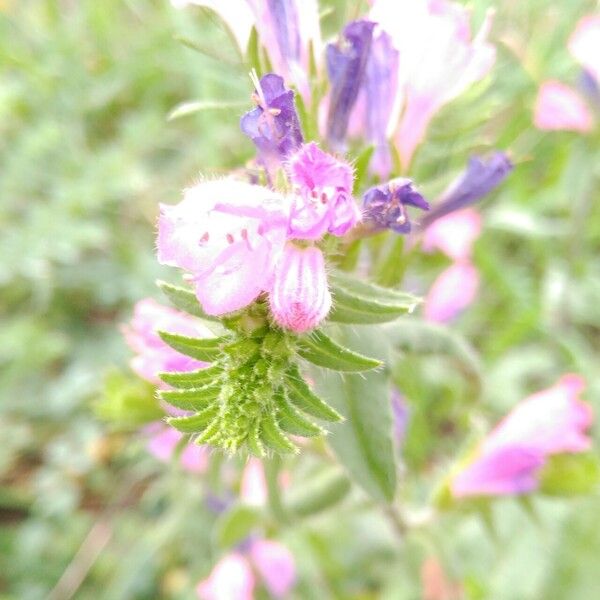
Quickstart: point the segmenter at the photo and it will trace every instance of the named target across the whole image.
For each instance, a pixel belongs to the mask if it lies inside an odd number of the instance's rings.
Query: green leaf
[[[248,102],[237,102],[217,100],[200,100],[196,101],[188,101],[177,105],[167,114],[167,121],[170,121],[199,112],[210,110],[224,110],[235,111],[248,106]]]
[[[300,339],[298,346],[298,353],[301,357],[315,365],[338,371],[351,372],[361,372],[379,367],[382,363],[378,360],[364,356],[340,345],[321,331],[316,331]]]
[[[249,37],[248,46],[246,54],[248,63],[250,68],[256,70],[257,74],[260,76],[262,72],[260,61],[259,44],[258,35],[256,27],[252,27],[252,29]]]
[[[221,385],[216,385],[212,386],[207,386],[200,388],[192,388],[181,390],[161,390],[157,393],[161,399],[175,407],[184,410],[202,410],[218,398],[221,390]]]
[[[158,334],[164,342],[174,349],[183,354],[201,361],[214,361],[221,353],[221,347],[229,339],[224,337],[216,338],[194,338],[177,334],[174,334],[158,330]]]
[[[286,383],[288,394],[288,399],[298,408],[304,412],[317,418],[328,421],[343,421],[343,417],[314,393],[312,391],[301,375],[296,365],[290,368],[286,374]]]
[[[280,394],[276,398],[278,413],[278,422],[281,429],[285,432],[306,437],[313,437],[322,435],[326,432],[322,428],[310,421],[305,417],[289,403],[284,396]]]
[[[218,413],[219,407],[215,404],[192,416],[178,417],[172,417],[167,419],[167,423],[182,433],[196,433],[208,431],[207,427]]]
[[[393,287],[400,284],[403,278],[409,259],[407,255],[403,253],[404,247],[404,236],[392,233],[392,240],[391,247],[385,256],[379,261],[376,278],[377,282],[383,286],[389,287]]]
[[[354,164],[355,175],[354,184],[354,193],[358,196],[363,189],[368,172],[368,167],[375,148],[372,145],[365,148],[358,156]]]
[[[389,322],[414,309],[421,300],[412,295],[355,279],[341,273],[337,273],[330,276],[330,280],[334,298],[334,307],[328,317],[330,321],[352,324],[369,324]]]
[[[592,453],[581,453],[577,454],[562,454],[549,457],[540,474],[540,491],[545,494],[556,496],[567,496],[587,494],[597,489],[600,483],[600,463],[598,457]]]
[[[218,322],[218,318],[204,313],[195,295],[192,290],[170,284],[161,280],[157,280],[157,285],[175,307],[193,316],[206,320]]]
[[[396,487],[396,474],[395,455],[392,440],[392,417],[389,397],[390,387],[387,375],[384,371],[372,371],[361,375],[341,374],[323,370],[313,369],[317,391],[333,405],[346,419],[346,423],[332,425],[328,442],[342,464],[357,483],[377,501],[393,501]],[[349,328],[340,328],[343,341],[352,348],[359,348],[384,360],[388,359],[389,347],[380,327],[361,327],[359,332]]]
[[[351,488],[351,484],[348,478],[338,467],[333,468],[329,468],[313,477],[303,484],[299,491],[290,496],[288,504],[289,511],[296,516],[301,517],[312,515],[337,505],[347,495]]]
[[[462,365],[477,381],[481,381],[481,366],[479,358],[474,350],[465,339],[449,328],[435,323],[431,323],[418,319],[412,318],[385,326],[384,329],[391,342],[396,349],[417,354],[445,354],[458,360]]]
[[[280,454],[297,453],[298,449],[288,438],[283,432],[275,420],[274,415],[270,414],[269,415],[265,414],[261,419],[260,434],[261,441],[268,447]]]
[[[177,388],[196,388],[201,387],[217,379],[222,373],[222,368],[219,364],[189,372],[164,372],[158,374],[161,380],[170,385]]]
[[[249,536],[254,528],[261,522],[262,514],[258,508],[244,505],[235,505],[218,519],[215,525],[217,543],[222,549],[227,550],[235,546]]]

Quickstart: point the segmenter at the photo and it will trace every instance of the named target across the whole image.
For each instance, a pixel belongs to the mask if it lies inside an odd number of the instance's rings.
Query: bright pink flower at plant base
[[[295,584],[296,576],[296,570],[293,556],[289,550],[282,544],[276,541],[263,539],[255,541],[250,548],[250,556],[266,587],[272,596],[276,598],[285,598]]]
[[[184,198],[179,204],[172,206],[162,205],[158,225],[158,260],[163,264],[179,267],[189,272],[194,283],[198,299],[207,314],[221,315],[243,308],[252,302],[270,286],[275,266],[285,243],[288,225],[288,210],[283,198],[275,192],[264,187],[227,179],[199,183],[185,192]]]
[[[298,333],[302,333],[314,328],[326,317],[331,307],[332,298],[328,288],[324,259],[321,250],[315,247],[301,248],[292,243],[288,243],[281,258],[276,270],[272,288],[269,294],[269,302],[274,321],[282,327]]]
[[[455,261],[465,261],[471,257],[473,244],[480,235],[482,227],[481,215],[475,209],[464,209],[452,213],[433,222],[424,232],[422,246],[423,250],[429,252],[439,250]]]
[[[199,600],[253,600],[254,596],[255,578],[249,563],[242,554],[235,552],[222,558],[213,569],[209,577],[198,584],[196,590]]]
[[[464,309],[472,303],[476,296],[479,286],[479,275],[476,268],[468,261],[454,263],[439,275],[430,289],[425,300],[424,313],[425,318],[431,321],[443,323],[450,321],[460,314]]]
[[[352,195],[353,173],[350,165],[321,150],[315,143],[311,142],[302,146],[289,160],[287,170],[290,181],[294,187],[294,192],[290,226],[290,238],[317,240],[328,232],[341,237],[360,220],[360,212]]]
[[[206,364],[178,353],[162,341],[157,332],[161,330],[189,336],[212,337],[211,332],[197,319],[178,311],[160,304],[151,298],[147,298],[139,301],[135,306],[133,318],[128,325],[123,326],[123,330],[127,343],[136,354],[131,363],[132,369],[142,378],[156,385],[165,386],[156,375],[160,372],[181,372],[194,370],[200,368]]]
[[[388,131],[394,138],[402,163],[406,168],[410,164],[414,151],[423,139],[431,119],[442,106],[457,97],[470,86],[488,74],[495,61],[495,48],[486,41],[491,25],[491,13],[487,15],[478,33],[472,39],[469,11],[458,4],[442,0],[375,0],[369,17],[391,36],[393,45],[399,51],[398,72],[398,86],[394,110],[389,114]]]
[[[538,484],[538,475],[547,457],[554,454],[583,452],[590,448],[591,441],[585,432],[591,425],[593,418],[591,407],[578,398],[585,386],[583,378],[574,374],[566,374],[552,387],[534,394],[521,402],[508,415],[488,436],[481,445],[474,461],[455,476],[451,484],[452,491],[455,496],[518,494],[534,490]]]
[[[568,46],[569,50],[573,56],[594,78],[600,85],[600,14],[584,16],[578,23],[575,30],[569,39]]]
[[[594,125],[594,120],[591,112],[582,97],[573,89],[557,81],[546,81],[540,87],[534,109],[534,123],[537,128],[544,130],[563,130],[576,131],[584,133],[591,131]]]

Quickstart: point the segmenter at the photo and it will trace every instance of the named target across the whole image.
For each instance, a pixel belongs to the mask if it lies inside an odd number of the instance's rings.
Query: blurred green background
[[[194,477],[159,464],[146,454],[139,436],[110,431],[91,410],[109,366],[124,367],[129,355],[117,327],[128,319],[134,302],[147,295],[158,296],[153,280],[168,275],[154,261],[154,223],[158,202],[176,202],[181,188],[199,176],[242,167],[254,150],[237,129],[242,107],[203,111],[171,121],[166,117],[177,104],[191,100],[220,100],[238,105],[250,97],[247,71],[214,18],[200,10],[176,11],[164,0],[1,0],[0,5],[0,429],[0,598],[26,600],[46,597],[77,556],[84,573],[68,571],[76,598],[194,598],[193,585],[208,573],[218,554],[210,537],[211,517],[202,502],[203,486]],[[585,137],[564,133],[542,133],[532,128],[532,107],[540,81],[553,77],[574,85],[580,72],[564,46],[578,19],[598,6],[590,1],[506,0],[495,2],[472,1],[475,22],[490,5],[498,9],[492,37],[499,50],[492,78],[448,106],[436,119],[411,173],[426,191],[438,192],[464,165],[470,152],[493,147],[510,150],[518,167],[484,210],[486,228],[476,247],[476,264],[484,277],[479,300],[455,325],[480,353],[485,373],[480,413],[496,418],[529,392],[551,384],[565,371],[577,371],[588,380],[587,399],[600,408],[600,147],[598,133]],[[464,598],[504,600],[586,600],[600,597],[600,498],[595,496],[564,502],[537,499],[534,518],[510,499],[495,505],[495,536],[474,516],[451,515],[426,534],[420,531],[398,544],[373,506],[326,513],[279,533],[295,554],[301,577],[296,592],[298,598],[421,598],[420,570],[432,547],[453,580],[462,581]],[[473,400],[449,361],[410,355],[399,377],[412,404],[413,420],[406,447],[410,478],[429,473],[448,448],[456,450],[462,441],[450,425]],[[340,3],[323,17],[324,30],[332,34],[359,11],[354,2]],[[425,274],[440,272],[440,258],[423,257],[418,266]],[[197,52],[174,39],[176,35],[195,40],[205,51]],[[307,465],[295,467],[300,478]]]

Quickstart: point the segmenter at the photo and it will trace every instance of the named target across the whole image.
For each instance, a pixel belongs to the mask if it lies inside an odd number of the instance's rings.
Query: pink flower
[[[584,16],[579,22],[569,40],[568,45],[569,50],[573,56],[594,78],[599,85],[600,83],[600,14]]]
[[[439,250],[455,261],[465,261],[471,257],[473,244],[480,234],[482,226],[480,213],[473,209],[464,209],[452,213],[435,221],[424,232],[422,247],[424,251],[429,252]]]
[[[250,556],[266,587],[271,595],[277,598],[284,598],[288,595],[295,583],[296,577],[296,572],[294,558],[290,551],[282,544],[276,541],[263,539],[255,541],[250,548]]]
[[[430,289],[425,301],[424,314],[427,320],[444,323],[452,320],[474,301],[479,287],[479,275],[475,267],[468,260],[454,263],[439,275]]]
[[[544,130],[563,130],[576,131],[584,133],[592,130],[594,124],[592,114],[582,98],[575,90],[557,81],[546,81],[540,86],[534,110],[534,123],[537,128]]]
[[[264,187],[232,180],[225,179],[200,183],[185,192],[184,199],[175,206],[162,205],[158,225],[158,258],[160,263],[182,268],[190,273],[194,282],[198,299],[207,314],[222,315],[242,308],[253,302],[270,284],[275,266],[285,242],[288,225],[288,214],[283,198],[275,192]]]
[[[161,423],[153,423],[145,430],[150,436],[147,444],[147,448],[150,453],[161,462],[167,463],[171,461],[178,445],[183,437],[181,433],[172,428]],[[180,456],[180,462],[184,469],[193,473],[202,473],[206,471],[209,460],[208,447],[194,444],[187,444],[183,449]]]
[[[251,458],[246,465],[243,471],[240,490],[240,496],[242,501],[247,504],[254,506],[265,506],[267,499],[267,488],[264,470],[261,460],[255,458]]]
[[[458,96],[471,85],[485,76],[495,63],[495,48],[486,41],[491,25],[491,14],[487,16],[481,28],[475,37],[471,37],[470,16],[467,10],[458,4],[444,0],[375,0],[369,17],[391,36],[395,48],[399,51],[398,86],[394,110],[390,112],[388,127],[391,133],[395,132],[395,140],[403,165],[408,168],[415,150],[424,137],[428,126],[435,113],[444,105]]]
[[[585,434],[593,419],[591,407],[578,398],[585,386],[584,380],[577,374],[566,374],[552,387],[536,393],[519,403],[509,414],[488,436],[481,445],[476,458],[454,478],[451,485],[453,494],[457,496],[517,494],[531,491],[538,486],[537,476],[547,457],[554,454],[583,452],[590,448],[591,441]]]
[[[302,146],[290,159],[287,168],[290,181],[295,187],[291,216],[290,233],[291,238],[317,240],[328,232],[341,237],[360,220],[360,212],[352,196],[353,175],[352,168],[346,163],[321,150],[315,143],[311,142]]]
[[[275,322],[284,328],[298,333],[302,333],[314,328],[326,317],[331,307],[331,296],[328,287],[323,255],[320,249],[315,247],[301,248],[292,243],[288,243],[276,270],[272,288],[269,295],[269,300],[272,314]]]
[[[160,304],[151,298],[140,300],[135,306],[133,317],[129,325],[123,326],[123,333],[128,344],[136,354],[131,363],[131,367],[139,376],[156,385],[165,387],[156,374],[160,372],[183,372],[190,371],[200,368],[206,364],[185,356],[177,352],[164,343],[157,333],[158,330],[165,330],[170,332],[189,336],[212,337],[211,332],[197,319],[178,311]]]
[[[197,596],[201,600],[253,600],[254,596],[255,578],[249,563],[242,554],[235,552],[222,558],[213,569],[209,577],[199,583],[196,589]]]

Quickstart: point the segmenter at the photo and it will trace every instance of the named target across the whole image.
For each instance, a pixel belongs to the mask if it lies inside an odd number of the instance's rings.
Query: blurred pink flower
[[[544,130],[563,130],[576,131],[584,133],[591,131],[594,125],[594,120],[590,110],[581,96],[573,89],[566,85],[554,80],[550,80],[543,83],[540,87],[534,109],[534,123],[537,128]]]
[[[435,221],[425,230],[422,245],[423,250],[427,252],[439,250],[455,261],[465,261],[471,257],[473,244],[480,234],[482,227],[481,215],[474,209],[467,208],[447,215]]]
[[[441,273],[434,282],[425,299],[424,315],[427,320],[444,323],[450,321],[460,314],[475,299],[479,286],[479,275],[475,267],[468,260],[454,263]]]
[[[538,484],[537,476],[547,457],[551,454],[584,452],[590,448],[591,442],[585,432],[591,425],[593,418],[591,407],[578,398],[585,386],[583,378],[575,374],[568,374],[561,377],[554,386],[534,394],[519,403],[496,427],[481,444],[475,459],[454,477],[451,486],[454,496],[518,494],[534,490]]]
[[[425,136],[426,130],[435,113],[445,104],[457,97],[471,85],[488,74],[495,61],[495,48],[486,41],[491,25],[491,12],[487,15],[479,32],[472,39],[469,12],[459,4],[443,0],[374,0],[369,17],[391,36],[394,47],[399,51],[398,74],[398,88],[396,92],[396,100],[387,125],[389,135],[394,137],[400,157],[405,168],[409,165],[416,148]]]
[[[161,423],[152,423],[145,431],[149,436],[147,444],[147,448],[150,453],[161,462],[167,463],[171,461],[177,447],[184,435],[172,428]],[[180,460],[181,464],[185,470],[195,473],[201,473],[205,472],[208,466],[209,458],[209,452],[208,447],[191,443],[186,445],[181,451]]]
[[[360,212],[352,195],[353,173],[350,165],[321,150],[315,143],[311,142],[302,146],[290,159],[287,168],[290,181],[294,187],[294,192],[290,226],[290,238],[319,240],[327,232],[340,236],[352,228],[360,219]]]
[[[250,458],[243,471],[242,476],[240,490],[240,495],[242,502],[254,506],[265,506],[267,499],[267,489],[263,465],[261,460],[257,458]]]
[[[276,598],[285,598],[291,590],[295,583],[296,579],[296,571],[294,558],[290,551],[282,544],[276,541],[272,540],[261,539],[254,542],[250,549],[250,557],[270,594]]]
[[[316,247],[301,248],[292,243],[288,243],[278,264],[276,269],[272,287],[269,294],[269,301],[271,312],[276,323],[282,327],[298,333],[302,333],[314,328],[322,322],[329,312],[332,300],[329,290],[322,251]]]
[[[200,600],[253,600],[256,580],[252,569],[253,565],[261,578],[270,595],[276,598],[286,598],[295,583],[296,577],[295,563],[292,553],[282,544],[272,540],[261,539],[252,542],[247,552],[236,551],[223,557],[213,569],[209,577],[198,584],[196,591]]]
[[[158,225],[158,260],[163,264],[179,267],[189,272],[195,284],[196,294],[205,312],[212,315],[221,315],[243,308],[252,302],[270,285],[276,263],[285,243],[288,224],[288,210],[282,197],[275,192],[264,187],[227,179],[202,182],[187,190],[182,201],[174,206],[162,205]]]
[[[203,337],[212,337],[212,333],[197,319],[186,314],[160,304],[153,299],[147,298],[137,302],[134,308],[133,318],[129,324],[122,327],[123,333],[128,344],[137,355],[131,360],[131,367],[140,377],[158,386],[165,387],[156,374],[160,372],[179,372],[192,371],[206,365],[203,363],[178,353],[161,340],[157,332],[159,330],[190,336]]]
[[[197,595],[200,600],[253,600],[254,596],[255,578],[248,560],[241,553],[235,552],[223,557],[213,569],[209,577],[198,584],[196,590]]]
[[[573,56],[594,78],[600,86],[600,13],[583,17],[578,23],[575,30],[569,39],[568,46],[569,50]]]

